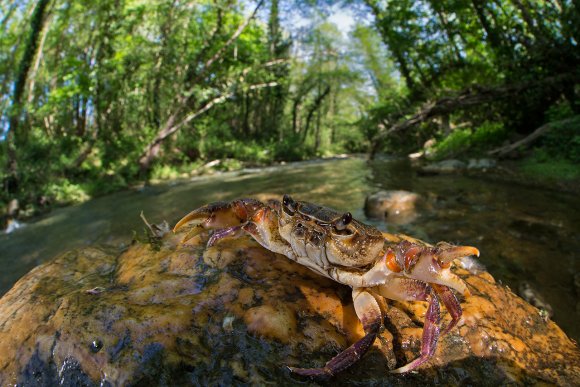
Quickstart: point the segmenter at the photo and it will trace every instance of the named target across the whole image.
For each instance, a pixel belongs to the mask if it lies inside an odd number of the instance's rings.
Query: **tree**
[[[14,195],[17,191],[19,187],[18,165],[16,148],[24,136],[25,138],[25,133],[20,133],[21,129],[19,128],[23,110],[23,100],[26,84],[35,56],[39,55],[38,50],[40,37],[43,29],[50,0],[39,0],[35,6],[30,22],[30,29],[27,41],[15,75],[12,97],[12,103],[9,115],[7,137],[6,141],[7,145],[8,176],[4,183],[4,187],[8,195]],[[4,20],[2,24],[6,24]]]

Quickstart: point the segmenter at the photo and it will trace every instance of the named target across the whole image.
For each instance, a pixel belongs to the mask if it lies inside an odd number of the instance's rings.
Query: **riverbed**
[[[81,205],[57,209],[10,234],[0,234],[0,295],[5,293],[20,277],[37,265],[60,253],[80,246],[99,245],[120,251],[130,243],[134,235],[143,233],[144,225],[139,216],[142,210],[150,222],[157,223],[166,220],[172,225],[187,212],[208,202],[244,197],[264,198],[288,193],[297,199],[315,202],[344,211],[351,211],[354,217],[390,232],[403,232],[431,242],[442,240],[479,247],[481,254],[480,260],[495,278],[516,291],[522,280],[527,282],[553,307],[555,320],[573,339],[580,340],[580,295],[574,285],[574,276],[580,269],[580,201],[575,195],[471,176],[453,175],[419,176],[407,160],[398,159],[369,161],[357,158],[299,163],[197,178],[193,180],[168,183],[122,192],[92,200]],[[420,195],[425,203],[417,218],[408,224],[400,225],[364,219],[363,204],[367,195],[383,189],[412,191]]]

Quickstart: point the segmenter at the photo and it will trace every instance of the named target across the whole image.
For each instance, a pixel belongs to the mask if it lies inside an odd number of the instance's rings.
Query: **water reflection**
[[[356,218],[364,219],[363,206],[365,196],[380,189],[403,189],[421,194],[427,207],[413,223],[405,225],[390,225],[377,221],[367,221],[385,230],[407,233],[429,241],[445,240],[480,247],[483,262],[492,274],[515,290],[521,280],[525,280],[538,290],[554,308],[554,318],[573,338],[580,339],[580,328],[577,323],[580,313],[580,304],[573,285],[574,275],[578,270],[580,209],[577,198],[571,195],[460,176],[440,176],[418,177],[406,160],[387,160],[368,162],[360,158],[294,165],[209,177],[190,182],[173,183],[118,193],[77,206],[59,209],[9,235],[0,235],[0,294],[6,292],[18,278],[43,261],[61,252],[82,246],[98,244],[121,248],[131,241],[132,232],[144,229],[139,215],[142,210],[151,222],[168,221],[172,224],[188,211],[210,201],[252,196],[262,197],[289,193],[297,198],[333,207],[341,211],[351,211]]]

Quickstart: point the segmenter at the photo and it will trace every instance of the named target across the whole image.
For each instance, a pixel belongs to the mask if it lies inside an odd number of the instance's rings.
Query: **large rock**
[[[417,194],[412,192],[401,190],[392,190],[388,191],[380,191],[367,196],[365,200],[364,211],[366,216],[370,218],[385,220],[391,223],[398,224],[406,224],[411,222],[417,218],[422,202],[421,197]]]
[[[197,237],[192,244],[179,245],[177,236],[169,235],[162,240],[158,252],[146,244],[136,243],[119,256],[96,248],[87,248],[70,252],[36,268],[20,280],[0,301],[0,385],[121,385],[294,384],[298,381],[284,366],[319,366],[362,335],[362,328],[355,315],[349,289],[324,278],[285,258],[266,251],[248,238],[220,241],[216,246],[204,249],[204,241]],[[553,383],[560,385],[578,385],[580,381],[580,350],[553,322],[543,319],[538,310],[515,295],[485,272],[475,275],[456,267],[456,272],[468,283],[473,295],[462,302],[464,317],[457,328],[442,338],[431,361],[415,373],[395,376],[387,371],[419,356],[422,323],[426,308],[424,303],[387,303],[385,329],[370,351],[358,364],[336,377],[335,383],[403,385],[432,384],[513,384]]]

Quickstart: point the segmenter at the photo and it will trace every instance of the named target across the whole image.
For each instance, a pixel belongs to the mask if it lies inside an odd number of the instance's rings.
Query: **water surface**
[[[139,216],[142,210],[151,223],[167,220],[171,225],[190,210],[208,202],[244,197],[291,194],[297,199],[311,201],[353,213],[355,217],[364,221],[363,205],[366,195],[382,189],[401,189],[416,192],[425,199],[426,207],[410,225],[394,225],[376,221],[366,221],[384,230],[406,233],[431,242],[442,240],[477,246],[481,251],[481,261],[496,279],[516,290],[521,280],[529,282],[554,308],[554,320],[573,338],[580,339],[580,302],[573,285],[574,275],[579,270],[580,240],[580,200],[573,195],[473,177],[455,175],[439,176],[417,176],[407,160],[381,160],[369,162],[361,159],[348,159],[321,162],[294,164],[272,168],[208,177],[193,181],[159,185],[132,191],[126,191],[93,200],[84,204],[55,210],[31,224],[8,235],[0,235],[0,294],[4,293],[23,275],[35,266],[66,250],[87,245],[106,245],[121,249],[131,241],[134,232],[142,232],[144,226]]]

